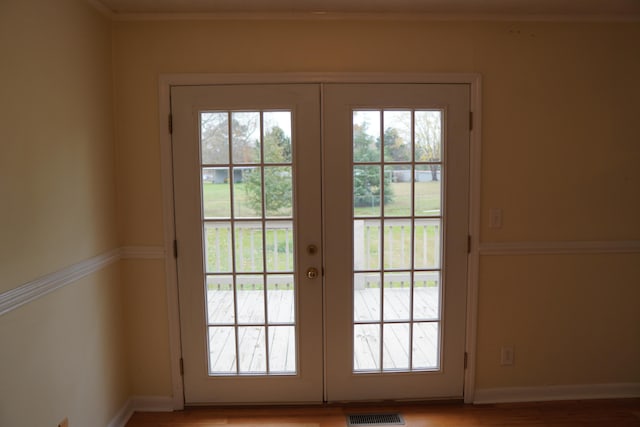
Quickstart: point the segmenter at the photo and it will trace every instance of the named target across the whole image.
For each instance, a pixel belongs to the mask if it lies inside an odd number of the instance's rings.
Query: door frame
[[[222,74],[160,74],[158,84],[158,126],[161,160],[163,235],[165,259],[165,280],[167,299],[173,410],[184,409],[184,391],[181,370],[181,340],[177,272],[177,266],[174,250],[175,233],[174,196],[170,116],[171,112],[170,92],[172,86],[184,86],[230,84],[284,84],[307,83],[321,84],[328,83],[368,83],[467,84],[470,88],[470,106],[472,114],[470,118],[469,223],[470,246],[468,257],[465,352],[467,365],[464,375],[464,403],[473,403],[475,392],[479,260],[481,167],[481,75],[477,73],[458,73],[442,74],[420,73],[322,73]]]

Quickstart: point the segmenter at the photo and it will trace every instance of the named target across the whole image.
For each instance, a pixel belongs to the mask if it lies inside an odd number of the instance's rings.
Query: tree
[[[259,128],[259,114],[248,112],[234,112],[230,114],[226,112],[207,112],[201,114],[201,135],[202,163],[207,164],[229,164],[229,117],[231,115],[233,163],[254,163],[259,157],[259,139],[255,133]]]
[[[228,113],[224,112],[216,112],[212,113],[201,113],[201,138],[202,160],[203,164],[225,164],[229,162],[229,152]]]
[[[267,166],[262,169],[258,167],[252,169],[244,174],[245,189],[249,206],[257,213],[261,213],[263,203],[262,180],[264,176],[264,187],[265,191],[264,200],[265,213],[269,216],[277,215],[290,215],[292,207],[292,185],[291,166]],[[289,164],[291,160],[291,140],[280,127],[274,126],[264,134],[264,163]]]
[[[411,145],[407,143],[401,135],[397,127],[388,127],[384,133],[384,155],[385,161],[411,161]]]
[[[441,158],[441,140],[442,134],[441,111],[421,111],[415,113],[415,117],[416,161],[425,162],[440,162]],[[438,181],[438,175],[439,165],[433,164],[430,168],[433,181]]]
[[[379,206],[382,191],[380,175],[381,173],[381,167],[377,165],[356,165],[354,168],[353,186],[355,207],[366,207]],[[374,137],[366,132],[367,128],[366,122],[361,125],[354,123],[353,130],[353,157],[356,164],[360,162],[380,162],[380,139]],[[391,186],[392,177],[388,174],[384,174],[384,204],[390,203],[393,199],[393,194]]]

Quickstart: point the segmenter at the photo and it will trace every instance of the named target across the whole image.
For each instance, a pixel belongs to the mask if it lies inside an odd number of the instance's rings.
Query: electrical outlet
[[[512,346],[503,346],[501,349],[500,365],[505,366],[510,366],[514,364],[514,347]]]
[[[499,229],[502,228],[502,209],[500,208],[491,208],[489,214],[489,228],[495,229]]]
[[[68,418],[65,417],[58,425],[58,427],[69,427],[69,423]]]

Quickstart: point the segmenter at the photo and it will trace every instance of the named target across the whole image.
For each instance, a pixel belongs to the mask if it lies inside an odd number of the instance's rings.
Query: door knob
[[[306,277],[309,279],[316,279],[319,275],[319,273],[317,269],[312,267],[308,269],[306,273]]]

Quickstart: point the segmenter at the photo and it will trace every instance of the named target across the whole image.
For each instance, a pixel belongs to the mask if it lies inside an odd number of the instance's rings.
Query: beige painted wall
[[[79,0],[67,0],[54,3],[42,0],[11,0],[0,3],[0,50],[2,54],[1,81],[2,94],[0,138],[3,154],[0,159],[2,205],[0,216],[3,232],[0,259],[2,263],[1,291],[113,248],[118,244],[115,225],[115,190],[113,128],[113,110],[111,86],[110,24],[88,5]]]
[[[114,265],[95,274],[8,313],[0,317],[0,335],[2,342],[0,350],[0,425],[13,427],[56,426],[63,418],[68,417],[70,426],[106,426],[124,405],[130,394],[127,372],[127,362],[122,333],[124,327],[123,288],[119,283],[120,273],[118,265]]]
[[[158,123],[158,75],[165,73],[382,72],[474,72],[483,75],[482,193],[482,242],[640,239],[640,142],[635,124],[640,105],[640,23],[490,23],[302,21],[214,21],[168,22],[119,22],[114,24],[114,68],[116,85],[120,203],[119,228],[126,244],[162,244],[162,231]],[[640,312],[635,308],[640,297],[638,255],[484,257],[481,261],[477,380],[480,388],[566,384],[640,382],[640,340]],[[132,374],[137,394],[165,394],[170,386],[169,371],[156,368],[154,381],[144,380],[150,373]],[[159,334],[134,350],[134,360],[166,359],[167,336]],[[140,322],[148,316],[166,323],[161,307],[131,300],[137,319],[132,319],[140,339],[144,333]],[[504,344],[516,345],[516,365],[507,369],[499,366],[499,347]],[[504,227],[497,231],[488,229],[488,208],[504,208]],[[156,270],[153,281],[140,286],[157,293],[165,292]],[[145,279],[140,273],[150,267],[131,264],[127,274]]]
[[[0,293],[117,247],[115,156],[113,121],[111,54],[111,24],[83,0],[2,0],[0,4],[0,208]],[[123,319],[122,288],[119,265],[112,266],[0,317],[0,426],[54,426],[67,416],[71,426],[105,426],[129,397]]]

